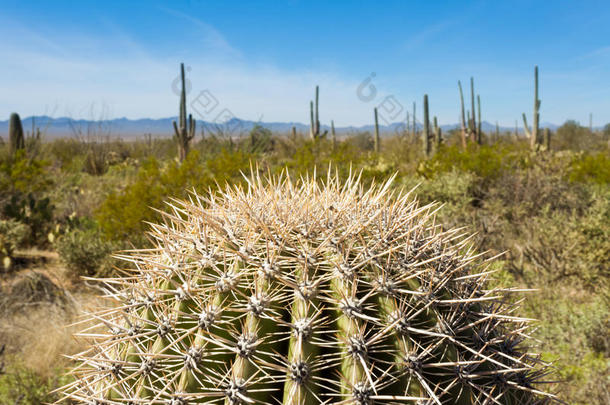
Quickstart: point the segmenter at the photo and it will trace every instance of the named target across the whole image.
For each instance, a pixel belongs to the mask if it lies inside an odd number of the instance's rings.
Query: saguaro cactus
[[[336,149],[337,143],[335,129],[333,120],[331,120],[331,131],[332,143],[332,147],[333,153]]]
[[[461,83],[458,79],[458,85],[460,97],[461,109],[461,138],[462,148],[465,150],[467,146],[468,132],[468,128],[466,120],[463,91]]]
[[[433,121],[434,145],[434,150],[438,150],[442,142],[442,130],[438,124],[437,118],[438,117],[434,116]]]
[[[188,154],[191,140],[195,137],[196,131],[196,122],[190,113],[187,120],[186,105],[186,97],[185,78],[184,65],[182,62],[181,67],[181,90],[179,110],[179,122],[173,121],[174,132],[175,132],[174,136],[176,137],[178,146],[178,157],[181,162],[185,159]]]
[[[248,181],[248,188],[232,187],[212,196],[193,195],[188,201],[173,201],[163,224],[152,226],[156,248],[130,252],[120,256],[130,265],[123,278],[107,279],[107,296],[115,302],[93,316],[100,327],[87,329],[82,335],[92,341],[91,349],[74,357],[81,363],[74,371],[75,382],[64,388],[69,399],[88,404],[196,404],[200,403],[309,405],[320,404],[541,404],[554,396],[541,391],[537,385],[545,375],[545,364],[522,343],[527,336],[527,319],[516,316],[517,307],[502,297],[507,290],[488,287],[489,264],[476,255],[458,230],[442,229],[434,219],[435,204],[420,207],[410,194],[391,189],[390,182],[365,190],[353,177],[344,182],[329,174],[323,182],[313,177],[294,184],[287,176],[266,181],[253,175]]]
[[[478,144],[481,145],[482,143],[482,125],[481,110],[481,106],[480,95],[477,95],[477,109],[478,121],[476,135],[476,139]]]
[[[476,117],[474,88],[474,81],[473,77],[470,78],[471,104],[471,110],[470,110],[472,115],[469,118],[469,126],[470,134],[476,143],[477,139]]]
[[[429,95],[425,94],[423,100],[423,143],[424,153],[426,157],[430,156],[432,151],[431,142],[430,128],[429,115],[428,96]]]
[[[314,140],[320,137],[323,137],[327,135],[328,131],[324,131],[321,135],[320,130],[321,130],[319,118],[319,86],[316,86],[315,95],[315,104],[313,100],[310,103],[310,137]]]
[[[377,153],[381,152],[380,151],[380,137],[378,119],[378,111],[376,107],[374,109],[374,151]]]
[[[527,121],[526,114],[524,113],[522,114],[524,126],[524,130],[526,134],[530,139],[530,142],[532,150],[536,150],[540,142],[538,138],[539,126],[539,111],[541,103],[538,94],[538,66],[535,66],[534,75],[534,98],[533,121],[531,131],[528,126]]]
[[[22,124],[20,117],[17,113],[11,113],[9,120],[9,147],[12,155],[14,155],[17,151],[25,148],[25,142],[23,129]]]
[[[413,102],[413,106],[412,125],[413,131],[412,135],[413,139],[416,139],[417,133],[416,113],[416,102]]]

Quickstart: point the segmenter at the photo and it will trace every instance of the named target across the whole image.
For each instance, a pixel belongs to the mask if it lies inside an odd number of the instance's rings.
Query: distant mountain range
[[[138,119],[119,118],[100,121],[77,119],[77,120],[65,117],[54,118],[46,116],[33,116],[21,120],[25,131],[31,131],[33,120],[36,127],[48,138],[69,137],[78,134],[86,135],[86,133],[107,135],[129,139],[141,137],[145,134],[150,134],[155,137],[168,137],[173,135],[172,121],[176,120],[176,117],[153,119],[148,118]],[[294,125],[299,133],[308,133],[309,125],[293,122],[258,122],[233,118],[222,125],[206,122],[202,122],[206,132],[220,130],[235,136],[246,134],[257,124],[274,132],[289,133]],[[366,131],[373,132],[374,125],[357,126],[335,127],[336,133],[342,135]],[[403,131],[404,123],[391,123],[387,125],[380,125],[380,130],[384,135]],[[0,122],[0,136],[5,138],[8,133],[8,120]],[[493,132],[497,129],[494,124],[483,121],[482,128],[484,132]],[[459,124],[441,125],[442,131],[448,131],[459,127]],[[541,126],[554,130],[559,126],[544,122]],[[201,134],[202,121],[198,120],[197,125],[197,135]],[[500,127],[501,132],[514,131],[514,127]],[[330,130],[330,126],[322,125],[322,131]],[[418,130],[422,126],[418,124]],[[518,130],[522,133],[522,127]]]

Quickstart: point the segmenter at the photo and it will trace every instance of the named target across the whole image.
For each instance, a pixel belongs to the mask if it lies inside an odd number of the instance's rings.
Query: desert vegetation
[[[72,333],[87,326],[79,323],[81,310],[97,308],[99,291],[94,279],[121,274],[122,266],[110,253],[125,249],[152,247],[149,223],[162,223],[169,198],[188,198],[192,189],[201,194],[229,185],[245,184],[244,172],[278,175],[287,169],[294,178],[332,167],[343,180],[358,172],[364,185],[382,182],[396,174],[392,187],[415,190],[421,205],[437,201],[443,203],[435,221],[449,227],[467,227],[477,251],[500,257],[494,263],[493,285],[512,286],[527,290],[520,315],[537,320],[528,342],[552,365],[551,383],[542,387],[572,404],[606,404],[610,402],[610,331],[608,278],[610,266],[610,125],[596,132],[571,120],[552,132],[538,127],[540,102],[536,90],[533,124],[530,129],[523,115],[527,136],[519,133],[484,133],[475,114],[475,95],[472,89],[472,110],[465,114],[462,96],[462,125],[455,130],[441,131],[424,101],[423,126],[408,125],[391,133],[381,133],[377,124],[373,133],[336,134],[332,125],[330,133],[319,128],[318,91],[310,106],[311,132],[274,133],[259,125],[240,138],[214,128],[205,128],[205,137],[195,137],[195,120],[188,116],[182,100],[174,135],[129,140],[113,133],[93,139],[75,136],[46,140],[43,133],[24,134],[18,115],[11,116],[11,135],[0,147],[0,322],[0,403],[35,404],[62,399],[53,389],[72,381],[64,372],[73,364],[61,354],[73,354],[83,349],[83,341],[71,339]]]

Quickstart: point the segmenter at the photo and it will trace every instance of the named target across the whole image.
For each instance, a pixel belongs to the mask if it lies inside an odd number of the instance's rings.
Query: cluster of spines
[[[364,191],[354,177],[343,183],[329,175],[323,184],[307,178],[296,184],[287,177],[266,182],[254,175],[246,189],[233,188],[207,198],[195,195],[188,201],[173,201],[164,223],[152,226],[157,249],[130,252],[122,257],[133,265],[122,277],[105,280],[109,297],[119,302],[94,316],[101,324],[81,334],[94,342],[90,350],[74,357],[82,364],[75,370],[76,381],[65,389],[69,397],[87,404],[187,404],[208,402],[228,404],[298,404],[349,403],[364,405],[377,403],[454,404],[536,404],[555,398],[536,388],[547,373],[535,355],[521,351],[528,320],[514,316],[515,307],[505,303],[500,290],[485,290],[488,273],[458,230],[445,231],[434,223],[434,206],[419,207],[409,194],[392,195],[389,183]]]

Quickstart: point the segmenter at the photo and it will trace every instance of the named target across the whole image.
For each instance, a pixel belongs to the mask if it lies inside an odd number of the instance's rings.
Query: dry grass
[[[83,349],[83,343],[76,340],[72,335],[82,329],[83,325],[71,325],[78,321],[82,313],[99,306],[98,300],[91,291],[75,290],[71,280],[65,277],[66,270],[58,264],[56,257],[49,256],[52,263],[43,269],[39,268],[27,269],[11,275],[10,279],[4,279],[2,287],[3,294],[0,303],[0,345],[5,345],[5,353],[7,370],[16,365],[34,371],[39,377],[44,379],[53,377],[59,370],[69,365],[69,360],[64,355],[77,353]]]

